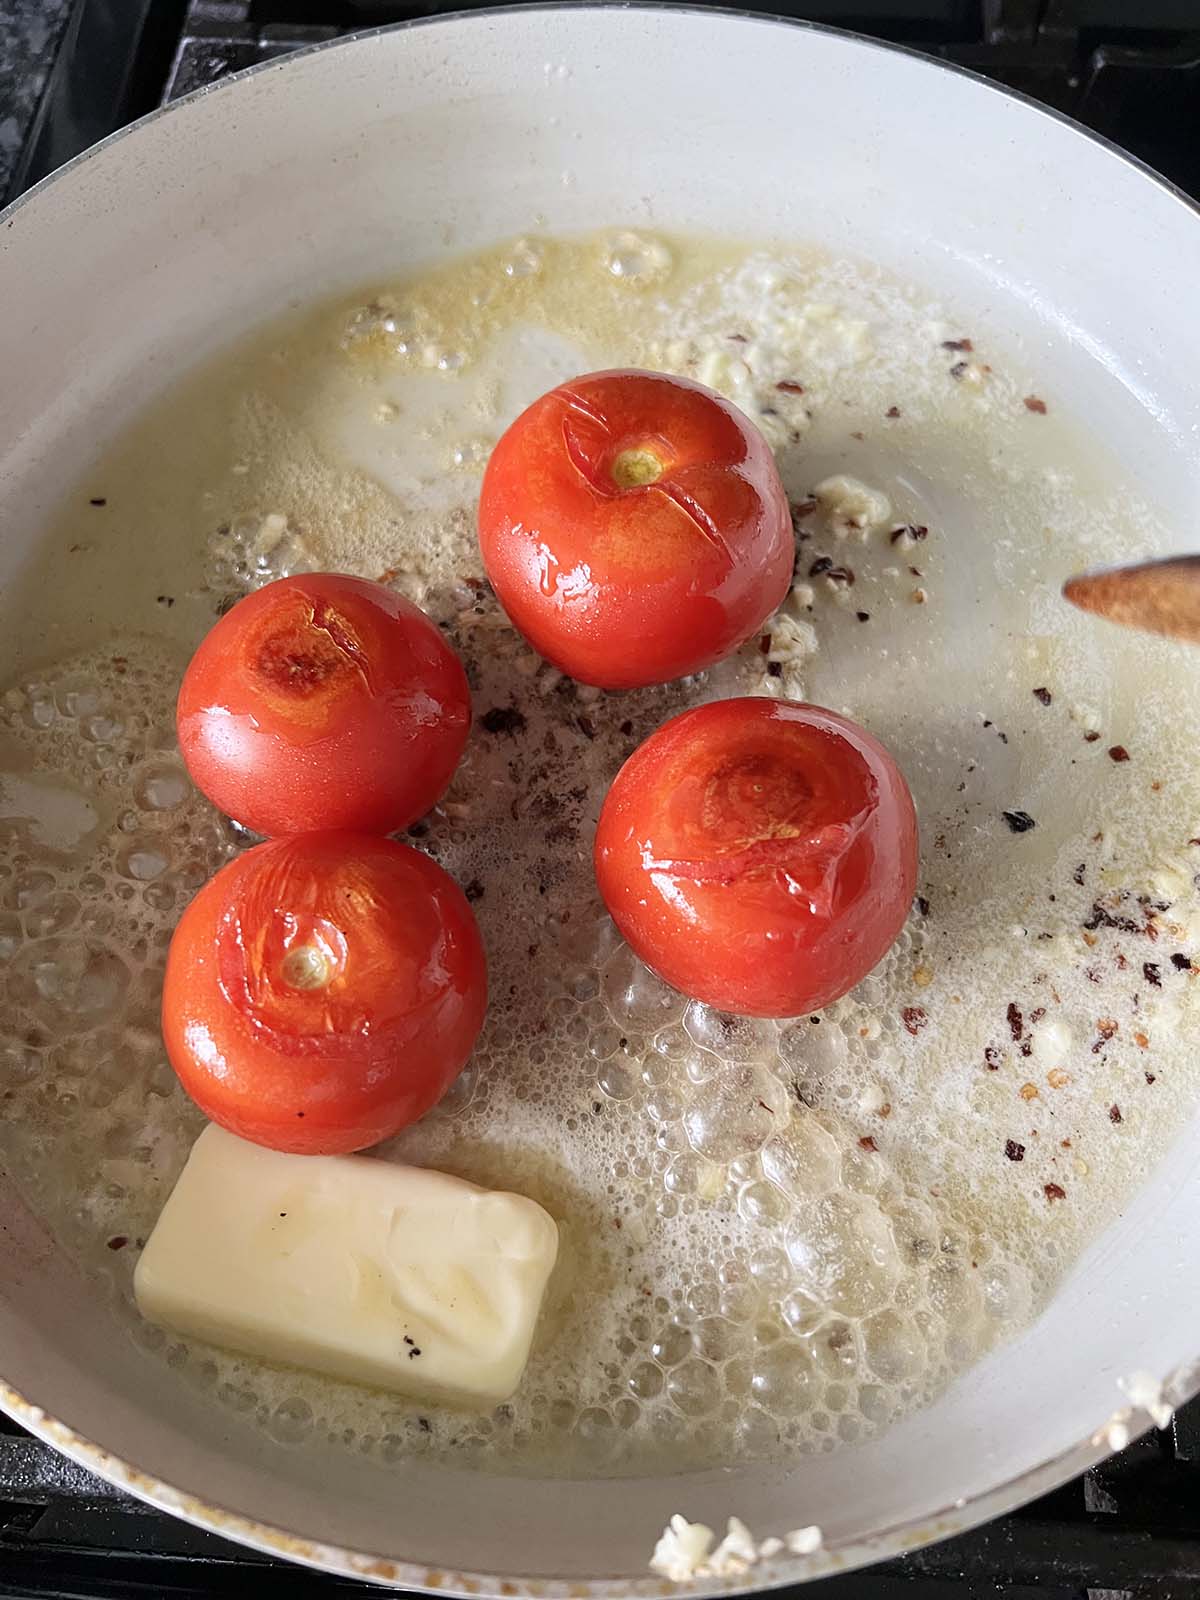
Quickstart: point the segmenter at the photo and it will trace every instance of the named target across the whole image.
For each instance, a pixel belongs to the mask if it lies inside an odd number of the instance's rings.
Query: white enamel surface
[[[879,260],[1033,346],[1063,399],[1154,494],[1179,534],[1200,524],[1200,217],[1170,192],[1064,123],[931,63],[835,35],[729,16],[575,9],[456,19],[352,42],[255,73],[148,123],[52,181],[0,223],[0,527],[0,583],[18,570],[55,498],[108,431],[198,355],[284,305],[518,231],[637,222],[811,241]],[[910,1523],[904,1543],[935,1536],[1065,1475],[1089,1458],[1079,1447],[1121,1401],[1115,1381],[1137,1367],[1164,1376],[1187,1364],[1200,1347],[1200,1288],[1188,1245],[1200,1217],[1200,1133],[1184,1141],[1020,1342],[995,1354],[932,1407],[873,1444],[771,1470],[635,1483],[539,1483],[376,1466],[365,1458],[283,1448],[197,1397],[106,1325],[106,1312],[0,1183],[0,1370],[17,1391],[127,1462],[193,1495],[312,1540],[409,1564],[373,1575],[419,1584],[426,1568],[515,1579],[641,1581],[656,1535],[673,1511],[720,1526],[736,1512],[761,1536],[816,1521],[851,1561],[901,1541],[869,1536]],[[290,1553],[345,1564],[350,1559],[308,1546]],[[1074,1450],[1015,1490],[1000,1486]],[[778,1582],[801,1575],[785,1563],[763,1575]]]

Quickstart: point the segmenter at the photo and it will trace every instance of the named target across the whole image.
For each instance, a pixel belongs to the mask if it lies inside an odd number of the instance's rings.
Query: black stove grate
[[[746,9],[825,22],[910,45],[971,68],[1072,115],[1149,163],[1192,194],[1200,196],[1200,0],[1033,0],[828,0],[813,6],[798,0],[754,0]],[[98,138],[158,104],[214,82],[226,74],[356,28],[494,4],[494,0],[83,0],[77,0],[9,193],[14,195]]]
[[[1025,1600],[1195,1600],[1200,1593],[1200,1402],[1185,1409],[1167,1432],[1149,1435],[1073,1483],[974,1532],[870,1569],[789,1592],[797,1600]],[[247,1551],[131,1500],[0,1418],[0,1600],[197,1600],[219,1594],[234,1600],[320,1600],[324,1597],[379,1594],[374,1586],[304,1570]]]
[[[751,9],[827,22],[909,44],[977,70],[1075,116],[1200,197],[1200,0],[997,0],[826,0],[817,6],[760,0]],[[1200,1600],[1200,1400],[1182,1412],[1169,1431],[1144,1438],[1077,1481],[980,1530],[849,1577],[827,1580],[802,1594],[836,1600]],[[10,181],[10,197],[109,131],[158,104],[219,80],[228,73],[364,26],[472,7],[493,0],[106,0],[74,0]],[[0,1600],[195,1600],[217,1594],[267,1600],[306,1600],[380,1592],[364,1584],[305,1571],[241,1549],[144,1506],[103,1484],[0,1416]]]

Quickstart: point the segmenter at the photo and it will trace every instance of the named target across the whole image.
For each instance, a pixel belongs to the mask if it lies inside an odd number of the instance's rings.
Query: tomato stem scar
[[[655,483],[663,476],[664,464],[656,454],[645,446],[628,448],[620,452],[612,462],[610,470],[614,482],[622,489],[631,489]]]
[[[331,963],[325,951],[315,944],[306,944],[293,947],[284,956],[281,966],[281,973],[285,982],[292,988],[309,991],[324,988],[332,977]]]

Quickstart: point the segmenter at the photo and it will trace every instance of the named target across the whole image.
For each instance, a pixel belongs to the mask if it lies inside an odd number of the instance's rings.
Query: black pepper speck
[[[1009,828],[1015,834],[1021,834],[1027,832],[1036,826],[1035,820],[1026,812],[1021,810],[1006,811],[1002,813],[1003,817]]]
[[[482,727],[487,733],[514,736],[526,728],[526,719],[523,713],[515,707],[494,707],[485,712],[480,721]]]

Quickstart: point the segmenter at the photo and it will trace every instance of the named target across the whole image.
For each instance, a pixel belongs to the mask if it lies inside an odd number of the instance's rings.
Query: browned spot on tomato
[[[303,621],[279,627],[265,636],[258,645],[255,660],[256,671],[278,690],[302,698],[312,696],[334,680],[349,673],[365,677],[365,656],[358,639],[345,620],[326,604],[310,610]]]

